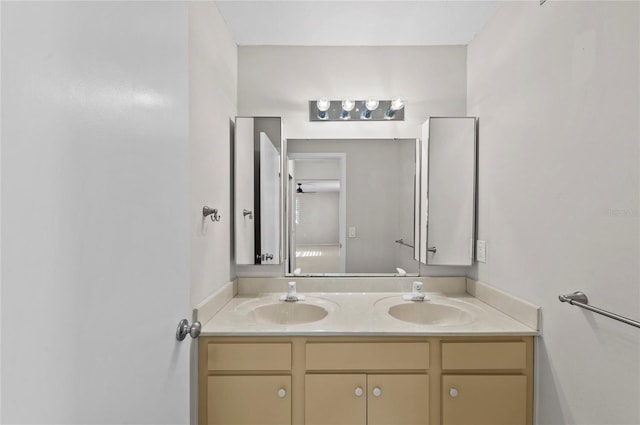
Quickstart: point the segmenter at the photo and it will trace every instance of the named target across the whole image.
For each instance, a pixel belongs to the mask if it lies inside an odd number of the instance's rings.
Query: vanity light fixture
[[[385,113],[385,119],[393,119],[394,116],[396,112],[403,109],[404,107],[404,102],[402,99],[398,98],[393,100],[392,99],[390,106]]]
[[[353,100],[348,98],[340,100],[330,100],[326,98],[321,98],[318,100],[309,101],[309,121],[314,122],[347,122],[370,121],[404,121],[404,116],[405,104],[401,97],[394,100],[379,100],[370,98],[366,100]]]
[[[331,105],[331,101],[327,100],[326,98],[322,98],[316,102],[317,107],[318,111],[318,115],[317,115],[319,119],[324,120],[328,119],[328,116],[327,111],[330,109]]]
[[[379,100],[370,99],[365,101],[365,108],[362,112],[362,114],[361,118],[367,120],[371,119],[371,113],[377,109],[379,105]]]
[[[341,104],[342,106],[342,110],[341,112],[340,119],[347,120],[351,119],[350,113],[354,108],[356,103],[352,100],[343,100]]]

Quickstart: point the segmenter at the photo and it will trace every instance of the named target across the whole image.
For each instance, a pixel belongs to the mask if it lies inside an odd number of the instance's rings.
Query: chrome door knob
[[[179,323],[177,328],[176,335],[177,340],[181,341],[185,339],[188,334],[193,338],[197,338],[201,332],[201,324],[199,321],[195,321],[191,326],[187,319],[182,319]]]
[[[452,387],[452,388],[449,389],[449,395],[454,398],[457,397],[458,397],[459,393],[457,389]]]
[[[355,396],[360,397],[364,394],[363,388],[361,387],[357,387],[355,390]]]
[[[382,391],[381,390],[379,387],[375,387],[372,392],[373,396],[377,397],[381,396]]]
[[[286,396],[286,390],[282,388],[280,388],[277,393],[278,397],[281,398],[285,398]]]

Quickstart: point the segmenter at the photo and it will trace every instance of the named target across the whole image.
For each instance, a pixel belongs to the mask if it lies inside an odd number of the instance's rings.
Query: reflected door
[[[279,245],[280,225],[279,210],[280,212],[279,185],[280,180],[279,171],[279,154],[270,140],[265,133],[260,133],[260,204],[261,208],[260,221],[260,243],[262,259],[261,264],[279,264]]]

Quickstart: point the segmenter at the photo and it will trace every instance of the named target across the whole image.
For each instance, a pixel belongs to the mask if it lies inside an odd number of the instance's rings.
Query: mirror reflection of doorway
[[[321,157],[317,155],[303,156],[293,158],[293,181],[294,197],[291,241],[294,249],[292,253],[295,257],[292,262],[292,270],[302,274],[316,273],[329,274],[345,272],[344,242],[340,239],[344,232],[345,202],[343,176],[342,172],[344,158]]]
[[[307,273],[340,273],[339,215],[340,180],[296,180],[295,210],[296,240],[296,267]]]

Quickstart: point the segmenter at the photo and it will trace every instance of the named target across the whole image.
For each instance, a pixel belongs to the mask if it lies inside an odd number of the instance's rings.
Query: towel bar
[[[578,291],[571,294],[564,295],[560,295],[559,298],[560,302],[566,302],[570,304],[583,308],[596,313],[613,319],[630,325],[636,327],[640,328],[640,322],[636,321],[620,315],[592,306],[588,304],[588,297],[582,292]]]
[[[412,248],[416,248],[412,245],[408,244],[404,242],[402,238],[398,240],[395,240],[395,244],[396,243]]]

